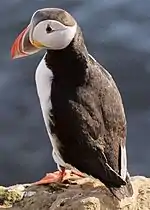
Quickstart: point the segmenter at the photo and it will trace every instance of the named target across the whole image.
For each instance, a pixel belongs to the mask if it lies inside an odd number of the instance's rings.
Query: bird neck
[[[85,46],[84,41],[81,30],[78,28],[76,35],[72,41],[69,45],[69,46],[62,50],[47,50],[47,53],[45,57],[46,64],[47,66],[53,73],[55,81],[59,81],[59,83],[66,83],[74,85],[79,85],[85,81],[86,76],[87,72],[88,56],[88,52]]]

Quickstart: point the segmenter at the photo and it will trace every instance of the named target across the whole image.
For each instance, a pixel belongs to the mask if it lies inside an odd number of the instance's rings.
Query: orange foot
[[[71,179],[74,174],[77,177],[83,178],[86,176],[80,172],[79,172],[72,170],[67,170],[63,168],[62,171],[58,171],[51,173],[47,173],[45,177],[38,181],[33,183],[35,185],[40,185],[54,183],[58,182],[60,183],[64,181],[69,179],[70,177]]]

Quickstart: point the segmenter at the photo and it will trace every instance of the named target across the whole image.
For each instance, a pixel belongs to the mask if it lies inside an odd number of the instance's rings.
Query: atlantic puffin
[[[126,119],[121,96],[117,87],[112,77],[89,53],[85,44],[83,35],[81,29],[76,21],[71,14],[64,10],[59,8],[44,8],[36,11],[33,15],[29,24],[17,38],[14,43],[11,49],[11,54],[12,58],[18,58],[30,55],[46,49],[46,53],[36,69],[35,78],[37,91],[46,128],[53,148],[52,155],[57,165],[59,172],[51,173],[46,178],[46,182],[50,183],[62,180],[66,169],[71,170],[76,169],[80,172],[91,176],[98,179],[119,199],[132,196],[133,192],[129,174],[127,168],[126,141],[127,131]],[[44,183],[45,179],[42,179],[40,183]]]

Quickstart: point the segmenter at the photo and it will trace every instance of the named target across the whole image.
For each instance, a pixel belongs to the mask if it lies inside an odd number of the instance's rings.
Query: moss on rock
[[[8,187],[8,188],[1,186],[0,187],[0,208],[8,208],[12,207],[14,203],[19,201],[23,198],[25,186],[24,188],[23,185],[15,185],[17,186]]]

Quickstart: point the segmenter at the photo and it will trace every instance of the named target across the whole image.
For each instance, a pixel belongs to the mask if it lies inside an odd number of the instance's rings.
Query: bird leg
[[[61,167],[61,171],[57,171],[52,173],[47,173],[45,177],[38,181],[33,183],[35,185],[40,185],[54,183],[63,183],[63,181],[68,180],[70,177],[71,179],[73,175],[74,175],[78,177],[83,178],[85,177],[84,174],[83,174],[80,172],[78,172],[74,170],[67,170],[63,167]]]
[[[40,180],[36,182],[32,183],[35,185],[38,185],[47,184],[59,182],[59,183],[63,181],[63,177],[65,176],[66,172],[65,173],[65,168],[62,168],[61,171],[57,171],[52,173],[47,173],[45,177],[44,177]]]

